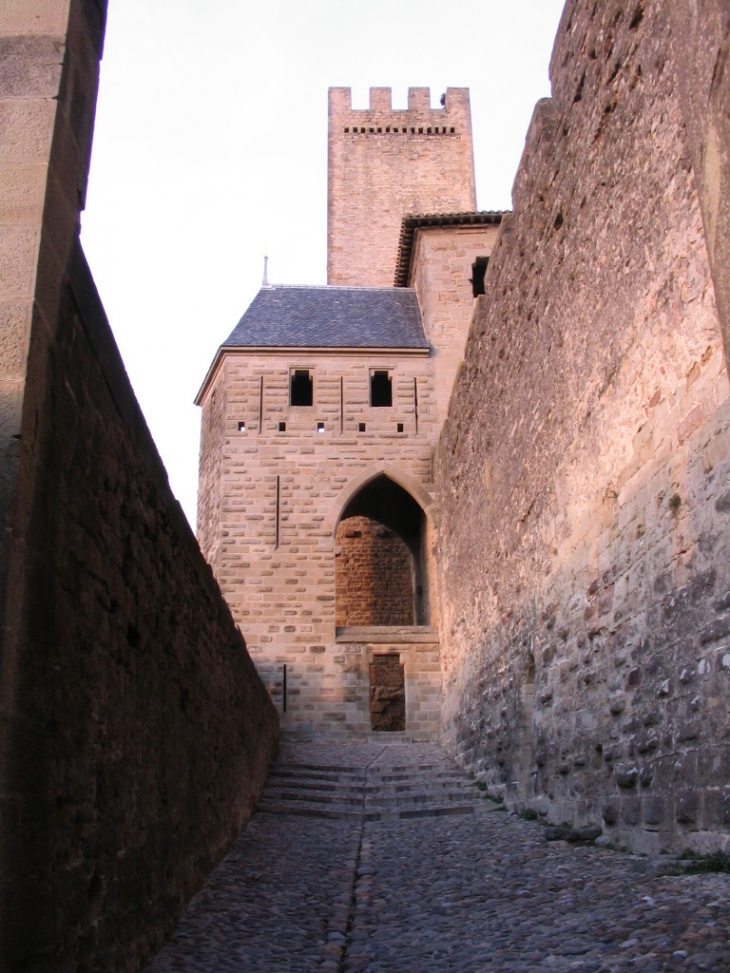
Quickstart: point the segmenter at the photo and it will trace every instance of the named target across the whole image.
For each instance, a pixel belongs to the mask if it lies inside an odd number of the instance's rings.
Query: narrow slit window
[[[376,370],[371,373],[370,379],[371,407],[392,407],[392,380],[388,371],[380,371]]]
[[[281,420],[278,424],[278,429],[281,433],[286,431],[286,422]]]
[[[363,421],[358,424],[358,431],[361,432],[365,432],[366,430],[366,425]]]
[[[399,433],[403,433],[404,431],[404,425],[402,422],[398,422],[400,423],[397,423],[397,432]]]
[[[246,425],[245,421],[239,421],[238,424],[238,431],[241,432],[245,432],[246,430]]]
[[[309,370],[300,370],[299,369],[291,371],[290,386],[290,402],[291,406],[307,406],[311,407],[313,403],[313,381]]]
[[[485,294],[485,277],[489,262],[489,257],[483,256],[477,257],[472,266],[472,276],[471,280],[474,298]]]
[[[317,423],[317,432],[320,433],[324,433],[325,429],[325,424],[321,421]]]

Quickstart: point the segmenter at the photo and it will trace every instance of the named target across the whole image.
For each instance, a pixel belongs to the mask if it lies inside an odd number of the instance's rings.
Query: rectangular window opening
[[[361,432],[365,432],[366,430],[366,425],[363,421],[358,424],[358,431]]]
[[[477,297],[485,294],[485,277],[489,262],[489,256],[478,256],[472,266],[472,276],[470,279],[473,291],[473,296]]]
[[[404,431],[404,425],[402,422],[398,422],[400,423],[397,423],[397,432],[399,433],[403,433]]]
[[[281,433],[286,431],[286,422],[281,420],[278,424],[278,429]]]
[[[371,372],[370,379],[370,395],[372,407],[392,407],[392,380],[388,371],[375,370]]]
[[[313,381],[309,370],[304,370],[296,369],[291,372],[290,381],[290,406],[300,406],[311,407],[313,403]]]
[[[318,422],[317,425],[317,432],[320,433],[324,433],[325,429],[325,425],[324,422]]]
[[[246,425],[245,421],[239,421],[237,427],[239,432],[245,432],[246,430]]]

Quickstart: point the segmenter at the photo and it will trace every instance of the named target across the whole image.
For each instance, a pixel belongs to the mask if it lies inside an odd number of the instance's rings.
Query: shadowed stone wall
[[[414,601],[412,557],[405,543],[397,534],[375,521],[365,517],[352,517],[340,522],[337,529],[335,555],[336,601],[336,625],[414,625]]]
[[[87,0],[6,3],[0,11],[0,179],[0,436],[4,533],[0,598],[4,605],[0,659],[0,971],[138,970],[172,929],[185,904],[242,829],[252,813],[277,746],[278,718],[179,506],[139,410],[78,243],[78,217],[86,181],[103,25],[103,5]]]
[[[730,401],[712,278],[672,57],[669,15],[664,4],[569,1],[562,17],[552,60],[553,99],[538,103],[514,188],[514,218],[503,221],[439,449],[441,636],[445,697],[443,725],[446,742],[490,787],[543,812],[553,821],[599,822],[617,842],[644,849],[723,846],[730,822],[728,715],[730,696],[730,572],[727,563],[730,506]]]

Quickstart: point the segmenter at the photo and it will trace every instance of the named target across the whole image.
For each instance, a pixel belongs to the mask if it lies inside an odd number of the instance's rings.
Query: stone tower
[[[329,285],[293,287],[265,284],[215,357],[196,400],[202,409],[198,533],[201,545],[279,712],[284,734],[364,735],[389,730],[419,741],[438,737],[442,694],[435,575],[436,522],[433,458],[479,290],[503,214],[474,212],[474,177],[468,91],[448,88],[442,109],[431,110],[428,89],[411,89],[408,111],[391,111],[389,89],[372,89],[370,111],[352,111],[349,88],[330,90]]]
[[[329,89],[328,176],[328,254],[327,279],[329,284],[355,286],[392,286],[394,282],[395,260],[403,215],[474,211],[476,201],[469,91],[461,88],[447,88],[443,108],[431,109],[429,88],[409,88],[408,110],[392,110],[390,88],[371,88],[369,110],[352,110],[350,88]]]

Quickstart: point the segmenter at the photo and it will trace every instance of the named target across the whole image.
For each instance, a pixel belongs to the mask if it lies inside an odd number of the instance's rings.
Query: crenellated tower
[[[407,110],[392,110],[391,88],[370,88],[370,109],[352,109],[350,88],[329,89],[328,176],[328,284],[356,286],[393,286],[402,217],[407,214],[441,213],[474,211],[476,200],[469,90],[462,88],[447,88],[442,108],[431,108],[429,88],[409,88]]]

